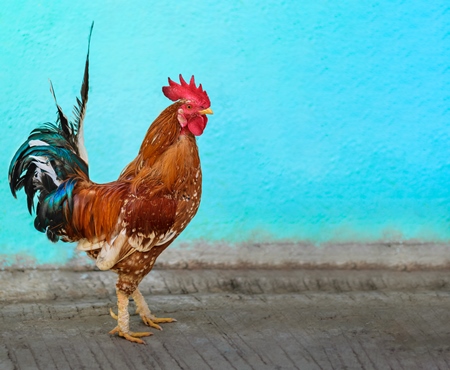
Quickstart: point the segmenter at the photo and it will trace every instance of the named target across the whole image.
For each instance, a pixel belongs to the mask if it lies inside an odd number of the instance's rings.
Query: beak
[[[207,108],[209,109],[205,109],[198,112],[203,115],[208,114],[213,114],[213,112],[211,108]]]

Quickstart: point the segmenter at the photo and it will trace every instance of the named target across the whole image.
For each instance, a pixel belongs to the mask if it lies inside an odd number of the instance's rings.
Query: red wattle
[[[198,116],[188,121],[188,128],[190,132],[196,136],[200,136],[203,132],[206,126],[208,120],[206,116]]]

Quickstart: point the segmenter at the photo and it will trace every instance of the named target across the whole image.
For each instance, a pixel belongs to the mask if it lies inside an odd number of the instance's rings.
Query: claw
[[[132,296],[136,304],[136,313],[139,314],[143,322],[148,326],[155,328],[159,330],[163,330],[158,323],[165,323],[176,322],[176,320],[172,318],[158,318],[152,315],[144,298],[138,289],[136,289]]]
[[[166,323],[175,322],[178,320],[171,318],[159,318],[155,317],[152,315],[149,316],[141,315],[141,318],[144,323],[148,326],[155,328],[162,331],[163,330],[161,326],[157,324],[159,323]]]
[[[118,320],[118,316],[114,313],[112,309],[110,307],[110,314],[113,319],[117,321]]]
[[[177,322],[177,320],[173,318],[161,318],[153,317],[152,320],[157,323],[166,323]]]
[[[149,318],[145,316],[142,316],[142,321],[143,321],[145,325],[155,328],[161,331],[163,330],[161,326],[157,324]]]
[[[147,344],[142,340],[138,338],[154,335],[150,332],[133,332],[125,333],[120,330],[118,326],[117,326],[109,332],[109,334],[113,334],[118,333],[118,335],[124,338],[129,341],[141,344]]]
[[[120,333],[118,334],[127,340],[135,343],[142,344],[146,344],[146,342],[141,339],[134,337],[131,336],[125,333]]]
[[[108,333],[110,334],[112,334],[110,335],[120,332],[120,330],[118,326],[117,326]]]

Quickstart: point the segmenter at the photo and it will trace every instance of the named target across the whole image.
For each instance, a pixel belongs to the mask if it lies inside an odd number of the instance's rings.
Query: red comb
[[[176,101],[181,99],[186,100],[190,100],[194,101],[202,107],[209,108],[211,104],[209,98],[207,94],[203,89],[201,83],[197,88],[195,84],[194,76],[191,77],[189,84],[184,80],[181,74],[179,76],[181,84],[175,82],[168,78],[169,86],[165,86],[162,88],[164,95],[172,101]]]

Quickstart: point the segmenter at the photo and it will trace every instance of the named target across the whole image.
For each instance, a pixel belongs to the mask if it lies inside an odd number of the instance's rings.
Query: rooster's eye
[[[187,106],[187,109],[191,109],[192,107],[189,103]]]

